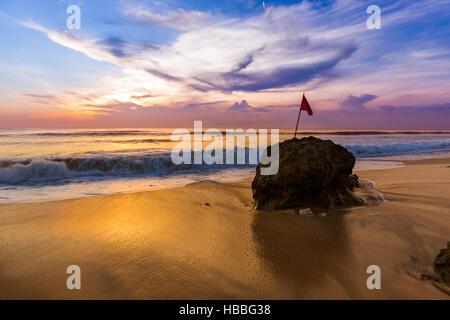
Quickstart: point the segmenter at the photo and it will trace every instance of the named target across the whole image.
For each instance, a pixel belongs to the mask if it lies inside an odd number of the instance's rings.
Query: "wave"
[[[418,141],[401,143],[397,143],[377,145],[347,144],[343,145],[358,158],[369,157],[374,157],[391,156],[402,155],[417,154],[438,152],[450,150],[450,143],[449,139],[444,141]]]
[[[0,171],[0,183],[9,185],[12,184],[18,184],[26,182],[32,183],[40,183],[46,181],[52,181],[70,178],[70,172],[63,163],[60,163],[43,160],[35,160],[27,162],[16,163],[6,167],[4,162]]]
[[[59,181],[82,178],[86,179],[103,177],[104,178],[114,178],[148,176],[165,176],[173,174],[194,173],[207,173],[232,168],[243,168],[256,167],[256,164],[236,164],[215,164],[209,165],[205,163],[199,164],[185,164],[177,165],[173,162],[170,154],[156,154],[139,157],[135,156],[108,158],[103,157],[83,158],[38,159],[18,161],[0,161],[0,184],[8,185],[45,183]],[[249,149],[246,147],[246,160],[248,157]],[[194,153],[191,153],[191,163],[193,163]],[[237,152],[235,152],[235,159],[234,163],[237,163]],[[226,155],[224,151],[224,160]]]
[[[366,204],[369,205],[376,205],[385,202],[389,202],[384,197],[383,193],[379,192],[376,188],[376,183],[372,181],[360,178],[359,177],[358,184],[359,182],[359,187],[355,189],[355,194],[363,199]],[[359,208],[355,208],[353,209],[357,209]]]
[[[170,135],[170,132],[166,133],[158,131],[134,130],[114,130],[112,131],[83,131],[61,132],[40,132],[20,133],[0,132],[0,136],[6,137],[17,136],[29,136],[52,137],[71,137],[94,136],[128,136],[151,135],[156,135],[154,136],[163,135]]]
[[[126,138],[121,140],[91,140],[86,142],[91,143],[104,143],[127,144],[149,144],[172,143],[173,141],[169,139],[131,139],[127,140]],[[34,140],[36,141],[31,141],[26,144],[29,145],[41,145],[45,146],[50,143],[47,141],[38,141]],[[16,141],[0,141],[1,145],[16,145],[21,144]],[[58,141],[57,144],[65,144],[72,143],[75,141],[69,140],[65,141]],[[83,140],[80,140],[76,142],[83,142]]]
[[[450,131],[304,131],[302,132],[297,132],[297,136],[324,135],[347,136],[374,135],[374,136],[381,135],[429,135],[450,135]],[[294,131],[289,131],[280,129],[280,135],[294,135]],[[234,132],[235,135],[246,135],[245,129],[243,132]],[[222,135],[226,135],[227,131],[225,130],[220,131]],[[192,131],[188,132],[192,135],[195,133]],[[170,135],[169,131],[166,135]],[[259,130],[256,130],[257,135]]]
[[[135,158],[131,157],[123,158],[84,158],[46,159],[40,159],[21,161],[16,163],[9,161],[0,163],[0,183],[7,184],[31,184],[64,180],[72,178],[103,176],[124,176],[144,174],[146,173],[153,174],[163,173],[164,169],[168,169],[174,166],[170,157],[164,156],[151,156],[153,157]]]
[[[209,165],[205,163],[199,164],[187,164],[177,165],[172,162],[171,154],[167,151],[160,151],[156,153],[136,156],[108,155],[108,156],[96,154],[89,156],[85,155],[78,157],[13,160],[0,160],[0,185],[31,185],[40,183],[71,182],[81,179],[87,180],[103,178],[107,179],[112,178],[142,177],[153,176],[165,176],[189,173],[211,173],[232,168],[253,168],[257,164],[249,164],[248,157],[251,149],[245,147],[245,164],[231,164],[223,165],[217,164]],[[439,140],[421,140],[415,141],[378,144],[342,144],[358,158],[368,158],[429,153],[446,151],[450,151],[450,139],[441,139]],[[237,163],[238,148],[234,149],[234,163]],[[148,149],[140,149],[138,154],[148,153]],[[193,163],[194,153],[191,153],[191,163]],[[230,151],[224,151],[224,159],[226,159],[226,153]]]
[[[172,140],[168,139],[135,139],[131,140],[115,140],[107,141],[113,143],[130,144],[149,143],[156,143],[173,142]],[[101,142],[105,142],[103,141],[98,141]]]

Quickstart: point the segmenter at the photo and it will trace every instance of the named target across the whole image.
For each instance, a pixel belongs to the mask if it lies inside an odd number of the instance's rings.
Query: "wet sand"
[[[228,184],[202,182],[179,188],[122,195],[92,197],[51,202],[0,205],[0,299],[298,299],[450,299],[429,281],[420,279],[420,275],[433,273],[432,262],[450,238],[450,159],[408,161],[405,168],[359,172],[359,176],[377,182],[377,189],[390,201],[379,205],[344,211],[329,211],[327,216],[303,217],[296,215],[293,210],[270,212],[257,212],[250,209],[251,198],[250,181]],[[82,290],[69,291],[66,287],[66,267],[77,264],[81,268]],[[381,267],[381,290],[368,290],[366,286],[366,268],[373,264]]]

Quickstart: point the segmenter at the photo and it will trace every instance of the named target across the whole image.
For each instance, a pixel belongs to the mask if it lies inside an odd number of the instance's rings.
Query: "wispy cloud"
[[[52,99],[57,98],[54,95],[42,94],[22,93],[21,96],[29,98],[46,99]]]
[[[207,12],[195,11],[187,11],[181,8],[174,11],[170,11],[164,14],[158,14],[153,12],[149,9],[141,5],[139,6],[128,6],[124,9],[123,13],[130,18],[137,22],[153,25],[160,25],[180,30],[189,30],[202,27],[211,22],[211,14]]]
[[[382,7],[382,30],[368,30],[365,24],[367,18],[366,9],[369,2],[350,0],[335,0],[328,6],[306,1],[292,5],[276,5],[266,1],[266,8],[247,15],[227,16],[219,11],[193,10],[174,7],[178,2],[167,2],[159,5],[148,1],[145,5],[120,1],[118,18],[124,30],[131,29],[131,34],[89,29],[85,23],[80,31],[57,30],[49,27],[50,23],[37,23],[30,20],[19,21],[0,14],[0,18],[43,34],[54,43],[81,53],[90,58],[113,66],[116,73],[83,75],[96,80],[96,86],[71,88],[72,95],[63,90],[57,95],[58,83],[53,83],[38,91],[24,88],[28,95],[21,96],[39,103],[57,101],[57,107],[69,112],[107,117],[117,114],[127,115],[159,113],[169,120],[170,108],[179,113],[211,117],[239,112],[249,121],[264,119],[283,122],[289,119],[299,98],[299,90],[307,90],[316,110],[335,110],[347,113],[358,111],[362,114],[392,112],[420,105],[431,109],[448,102],[448,62],[450,58],[450,48],[444,41],[437,41],[449,33],[448,25],[433,24],[436,17],[445,16],[446,1],[438,0],[420,1],[392,0],[384,1]],[[171,36],[152,36],[150,41],[142,34],[161,31]],[[248,2],[248,9],[261,5]],[[433,38],[432,30],[440,34],[439,38]],[[438,112],[447,113],[446,106]],[[429,23],[430,30],[425,26],[420,23]],[[252,117],[246,115],[259,113]]]
[[[119,37],[111,37],[100,39],[78,36],[66,31],[54,31],[33,23],[23,23],[23,25],[46,34],[53,41],[69,48],[79,51],[96,60],[110,62],[124,69],[132,69],[146,72],[154,81],[177,82],[180,90],[219,91],[230,93],[235,91],[254,92],[267,89],[273,89],[306,82],[316,78],[327,77],[327,73],[342,61],[349,58],[358,49],[350,39],[342,39],[324,40],[314,34],[312,29],[307,36],[303,34],[300,27],[286,24],[286,19],[290,19],[291,15],[306,10],[307,4],[293,6],[287,11],[285,7],[273,8],[258,16],[247,19],[221,19],[214,23],[203,19],[204,14],[179,10],[165,16],[151,15],[144,9],[127,9],[126,13],[148,18],[152,22],[163,25],[173,20],[187,27],[187,31],[180,34],[172,44],[145,47],[131,44]],[[203,21],[192,29],[190,21]]]

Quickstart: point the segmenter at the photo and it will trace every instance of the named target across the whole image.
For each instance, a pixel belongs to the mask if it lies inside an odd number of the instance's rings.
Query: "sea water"
[[[178,142],[171,141],[172,129],[28,129],[24,130],[0,130],[0,203],[55,200],[95,195],[127,193],[180,186],[197,181],[208,181],[231,182],[249,178],[254,175],[255,165],[175,165],[172,161],[170,155],[172,149]],[[302,132],[298,137],[313,135],[323,139],[329,139],[345,147],[354,154],[357,159],[355,170],[383,169],[403,166],[402,160],[450,157],[450,132],[444,131],[350,131],[329,130]],[[294,136],[290,130],[280,130],[280,140],[285,140]]]

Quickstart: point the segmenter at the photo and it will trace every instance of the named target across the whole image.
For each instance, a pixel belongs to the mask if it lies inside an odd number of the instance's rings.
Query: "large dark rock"
[[[358,186],[358,177],[351,174],[355,163],[354,155],[341,146],[336,144],[329,140],[323,140],[313,137],[298,139],[293,139],[282,142],[279,146],[279,172],[275,175],[261,175],[261,164],[258,165],[252,185],[253,197],[253,208],[258,209],[280,209],[298,207],[319,207],[324,208],[340,206],[350,206],[364,204],[362,200],[353,195],[352,191],[354,187]]]
[[[434,265],[436,272],[440,275],[443,282],[450,285],[450,240],[447,244],[447,248],[441,249],[441,250],[438,256],[436,257]]]

